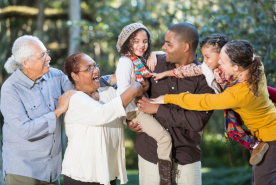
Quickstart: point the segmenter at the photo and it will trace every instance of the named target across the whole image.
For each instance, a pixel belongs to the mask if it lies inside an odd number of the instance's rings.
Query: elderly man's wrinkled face
[[[30,78],[35,81],[45,74],[49,72],[49,64],[51,59],[49,55],[48,54],[47,50],[43,44],[42,43],[34,42],[32,43],[30,43],[29,46],[32,47],[33,53],[34,53],[33,55],[29,57],[28,65],[26,66],[25,67],[26,75]],[[23,69],[24,71],[24,68]]]

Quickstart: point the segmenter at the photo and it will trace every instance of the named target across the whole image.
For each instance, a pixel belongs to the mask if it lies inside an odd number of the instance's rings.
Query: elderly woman
[[[121,117],[126,116],[125,107],[138,95],[142,95],[142,86],[137,82],[133,81],[129,88],[120,96],[116,97],[116,91],[111,87],[99,88],[99,66],[87,55],[83,53],[77,53],[70,56],[65,63],[64,68],[69,78],[74,85],[77,92],[71,97],[68,110],[65,116],[65,128],[68,139],[68,146],[66,150],[62,166],[62,173],[64,176],[64,184],[102,184],[106,185],[111,184],[116,184],[116,178],[121,178],[121,184],[127,183],[125,164],[124,137],[124,130]]]

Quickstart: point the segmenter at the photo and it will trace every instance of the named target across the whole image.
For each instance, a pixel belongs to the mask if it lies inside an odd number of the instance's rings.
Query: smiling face
[[[31,42],[33,43],[29,43],[28,46],[31,47],[34,54],[27,58],[26,60],[22,61],[23,69],[23,73],[27,75],[28,77],[34,81],[35,81],[39,78],[45,74],[49,72],[49,64],[51,59],[49,55],[45,52],[47,52],[47,50],[44,45],[40,42]]]
[[[236,76],[242,71],[244,71],[240,68],[242,67],[236,66],[238,65],[233,65],[233,62],[232,64],[231,60],[227,54],[226,55],[225,48],[226,50],[225,45],[221,50],[220,54],[220,58],[219,63],[221,66],[221,67],[227,76],[231,77],[232,76]]]
[[[185,59],[185,53],[183,47],[183,43],[182,43],[175,38],[175,33],[169,30],[166,34],[164,40],[165,38],[165,43],[162,47],[163,50],[167,53],[166,56],[166,61],[171,63],[175,63],[175,64],[180,62],[184,57]]]
[[[139,31],[136,35],[137,36],[133,38],[132,42],[133,44],[131,49],[132,53],[136,55],[136,56],[140,56],[140,57],[144,55],[144,54],[148,48],[148,39],[147,32],[144,30]]]
[[[204,58],[204,61],[211,70],[213,70],[219,67],[220,69],[221,67],[219,63],[220,58],[220,54],[214,51],[214,50],[213,46],[208,45],[204,45],[201,50],[201,52]]]
[[[78,63],[79,69],[77,73],[72,72],[71,75],[75,82],[75,85],[76,89],[77,89],[84,92],[88,94],[90,94],[95,91],[100,87],[99,82],[100,69],[94,68],[90,73],[89,70],[90,69],[96,66],[96,64],[94,60],[90,57],[87,55],[82,55]]]

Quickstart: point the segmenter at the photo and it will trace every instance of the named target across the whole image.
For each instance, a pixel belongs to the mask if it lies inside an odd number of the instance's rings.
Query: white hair
[[[22,64],[22,60],[34,54],[34,52],[30,46],[29,45],[29,44],[34,42],[38,43],[42,43],[37,37],[29,35],[25,35],[16,39],[12,47],[12,56],[8,58],[8,59],[5,64],[4,67],[6,69],[7,73],[12,73],[18,69],[22,69],[23,68]]]

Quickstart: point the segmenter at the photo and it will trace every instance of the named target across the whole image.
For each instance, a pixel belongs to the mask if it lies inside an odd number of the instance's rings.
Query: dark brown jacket
[[[201,156],[201,151],[198,145],[200,143],[202,136],[202,132],[213,112],[199,111],[194,111],[183,109],[176,105],[160,105],[158,111],[155,115],[156,119],[168,130],[172,138],[172,155],[176,162],[182,165],[188,164],[199,161]],[[184,92],[188,92],[196,94],[214,93],[212,89],[208,85],[203,74],[199,76],[182,78],[181,80],[175,77],[167,77],[154,82],[154,78],[150,78],[151,86],[149,93],[150,98],[155,98],[161,95],[170,94],[178,94]],[[145,133],[139,133],[136,140],[135,149],[139,155],[148,161],[157,164],[157,145],[156,141]],[[165,54],[157,57],[158,60],[156,68],[154,72],[159,73],[176,68],[174,64],[166,62]],[[196,59],[193,63],[200,64]]]

